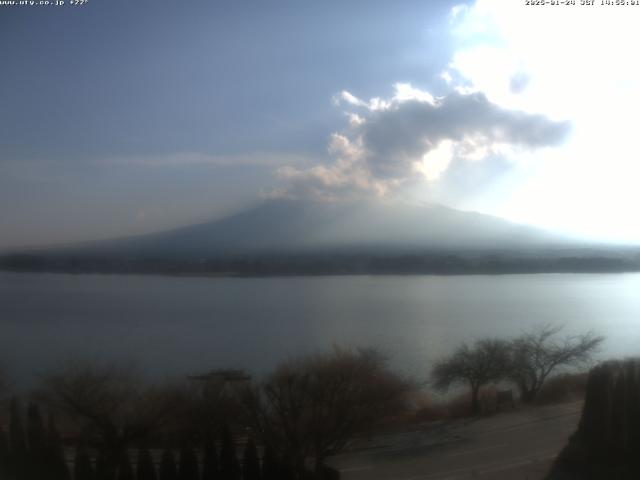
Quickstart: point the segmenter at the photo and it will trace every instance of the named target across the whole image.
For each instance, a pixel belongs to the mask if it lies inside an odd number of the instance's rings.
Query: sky
[[[332,202],[366,199],[420,203],[436,202],[589,238],[640,243],[640,221],[635,211],[640,199],[636,116],[640,110],[640,74],[635,61],[639,37],[640,6],[533,6],[501,0],[376,1],[224,0],[209,2],[92,0],[81,6],[0,6],[0,160],[0,248],[122,236],[160,230],[232,214],[272,198],[304,198]]]

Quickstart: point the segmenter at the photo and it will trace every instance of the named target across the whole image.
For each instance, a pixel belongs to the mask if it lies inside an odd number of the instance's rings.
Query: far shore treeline
[[[332,456],[344,451],[362,436],[402,428],[414,422],[435,419],[426,410],[443,412],[442,407],[423,403],[431,388],[442,391],[457,383],[467,389],[465,415],[496,412],[500,396],[506,393],[497,389],[515,387],[522,403],[535,403],[553,375],[568,367],[585,367],[603,339],[590,332],[574,336],[562,336],[561,328],[545,325],[512,339],[489,338],[462,345],[432,367],[427,384],[408,378],[390,368],[388,357],[375,348],[339,348],[286,361],[259,382],[242,370],[218,369],[189,377],[180,382],[150,383],[133,367],[116,364],[75,363],[45,374],[39,385],[27,394],[14,395],[7,381],[3,389],[5,407],[0,416],[0,478],[10,480],[171,480],[338,479],[340,473],[329,465]]]
[[[15,272],[48,273],[89,273],[218,276],[277,276],[300,275],[368,275],[421,274],[456,275],[483,274],[568,273],[615,273],[640,271],[640,252],[637,248],[618,248],[560,249],[545,249],[528,251],[526,255],[519,251],[499,250],[419,250],[397,251],[392,250],[352,251],[348,249],[291,253],[272,252],[251,254],[198,257],[183,255],[170,256],[166,255],[154,256],[137,255],[107,256],[97,254],[50,251],[25,251],[0,255],[0,270]]]

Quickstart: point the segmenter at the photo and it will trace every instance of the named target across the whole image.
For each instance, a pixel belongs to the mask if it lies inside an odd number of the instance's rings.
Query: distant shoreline
[[[0,257],[0,271],[19,273],[154,275],[182,277],[264,277],[390,275],[437,275],[441,276],[468,275],[546,274],[557,273],[627,273],[640,272],[640,257],[620,255],[615,253],[598,255],[536,256],[461,254],[442,255],[433,253],[397,255],[389,254],[324,254],[302,255],[261,255],[197,259],[187,258],[127,258],[60,255],[43,255],[17,254]]]

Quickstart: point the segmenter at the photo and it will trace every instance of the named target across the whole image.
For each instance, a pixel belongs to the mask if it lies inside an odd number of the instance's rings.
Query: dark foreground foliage
[[[178,449],[165,449],[154,453],[146,448],[124,451],[117,459],[105,451],[96,451],[81,445],[76,446],[71,462],[65,457],[61,443],[50,443],[57,435],[47,435],[47,431],[34,422],[39,416],[33,413],[37,406],[33,405],[29,407],[30,430],[28,435],[23,436],[31,441],[22,443],[23,433],[18,405],[15,401],[12,409],[13,427],[13,441],[9,442],[4,431],[0,429],[0,479],[5,480],[303,480],[336,480],[340,478],[339,472],[323,464],[316,473],[306,469],[297,470],[286,456],[275,454],[271,447],[262,448],[262,455],[252,438],[245,442],[241,459],[236,453],[236,440],[228,427],[223,428],[219,441],[220,457],[216,453],[216,447],[209,437],[205,444],[197,448],[187,444]]]
[[[288,361],[262,382],[251,382],[251,378],[242,372],[226,370],[190,377],[190,384],[150,386],[131,369],[114,366],[74,365],[45,377],[43,387],[33,394],[49,411],[58,413],[64,419],[66,447],[62,442],[54,416],[49,414],[46,425],[38,405],[32,403],[24,410],[16,398],[10,403],[7,434],[0,423],[0,480],[315,480],[339,478],[339,473],[326,465],[326,460],[344,449],[354,437],[401,412],[411,385],[389,369],[386,358],[374,349],[335,349],[331,352]]]
[[[552,480],[607,480],[611,479],[628,480],[640,478],[640,403],[640,359],[607,362],[591,370],[587,382],[585,401],[579,426],[560,455],[547,479]]]

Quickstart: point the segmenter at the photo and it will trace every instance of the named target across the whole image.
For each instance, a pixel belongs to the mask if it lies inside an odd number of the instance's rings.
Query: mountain
[[[383,251],[438,249],[498,249],[521,248],[561,242],[560,238],[536,229],[511,223],[493,216],[456,210],[437,204],[424,206],[378,203],[322,203],[306,201],[277,200],[267,202],[257,207],[223,219],[154,234],[86,245],[83,249],[90,251],[114,252],[147,256],[211,257],[242,254],[279,254],[334,250]]]
[[[557,271],[557,265],[570,259],[570,270],[582,271],[587,259],[590,269],[628,269],[630,252],[611,254],[602,262],[602,253],[541,230],[516,224],[488,215],[461,211],[435,204],[424,206],[384,203],[323,203],[306,201],[274,200],[230,217],[164,232],[133,237],[15,253],[0,258],[0,267],[13,270],[230,274],[383,273],[451,273],[521,271]]]

